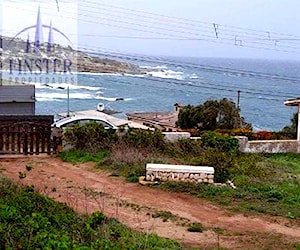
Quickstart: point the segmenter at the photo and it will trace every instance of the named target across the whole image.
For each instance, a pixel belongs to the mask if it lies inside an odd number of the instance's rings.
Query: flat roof
[[[283,105],[290,106],[298,106],[300,103],[300,97],[298,98],[289,99],[283,103],[285,104]]]
[[[130,119],[135,118],[145,120],[143,121],[158,125],[165,126],[169,126],[176,127],[176,122],[178,118],[178,114],[174,112],[170,111],[164,112],[165,111],[160,111],[158,112],[142,112],[130,113],[126,113],[126,116]]]

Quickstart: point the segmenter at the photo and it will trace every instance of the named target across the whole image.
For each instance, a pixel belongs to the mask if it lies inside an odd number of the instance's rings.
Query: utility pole
[[[242,120],[240,116],[240,95],[241,91],[239,89],[237,92],[238,94],[237,101],[237,105],[239,120],[239,126],[241,129],[242,125]]]
[[[238,93],[237,106],[237,107],[240,112],[240,95],[241,91],[239,90],[236,92]]]
[[[71,116],[70,115],[70,111],[69,100],[69,85],[67,88],[67,117]]]

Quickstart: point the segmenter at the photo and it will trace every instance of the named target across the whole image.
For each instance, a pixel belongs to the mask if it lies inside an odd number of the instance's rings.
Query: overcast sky
[[[59,0],[59,12],[55,0],[28,1],[24,0],[1,0],[2,17],[1,28],[4,35],[14,36],[18,31],[35,24],[38,6],[41,5],[42,23],[49,25],[51,19],[53,26],[60,30],[72,40],[73,44],[85,47],[140,54],[207,57],[232,57],[300,60],[300,0],[160,0],[92,0],[80,1],[80,4],[69,0]],[[56,34],[56,41],[67,43],[60,35]],[[30,30],[30,37],[34,38],[34,30]],[[44,36],[46,39],[48,30],[44,30]],[[22,37],[27,37],[27,31]]]

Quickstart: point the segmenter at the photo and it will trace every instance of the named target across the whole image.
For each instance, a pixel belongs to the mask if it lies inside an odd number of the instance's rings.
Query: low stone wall
[[[189,132],[162,132],[162,135],[163,133],[165,139],[172,142],[182,139],[188,139],[192,136],[191,135]]]
[[[206,166],[196,166],[178,165],[156,164],[146,164],[146,181],[155,181],[155,179],[159,179],[161,181],[178,181],[182,182],[205,183],[214,183],[214,168]]]
[[[239,148],[241,152],[250,153],[288,153],[286,152],[300,153],[300,141],[294,140],[266,140],[248,141],[248,138],[244,136],[239,136],[235,137],[239,140]]]

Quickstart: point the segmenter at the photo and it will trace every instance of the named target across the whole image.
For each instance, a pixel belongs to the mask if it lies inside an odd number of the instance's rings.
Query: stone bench
[[[199,166],[179,165],[157,164],[152,164],[148,163],[150,164],[146,164],[146,181],[155,181],[157,178],[161,181],[179,181],[183,182],[204,183],[214,183],[214,168],[207,166]]]

